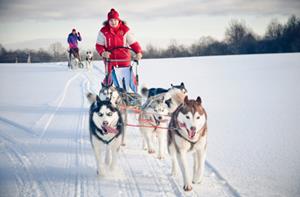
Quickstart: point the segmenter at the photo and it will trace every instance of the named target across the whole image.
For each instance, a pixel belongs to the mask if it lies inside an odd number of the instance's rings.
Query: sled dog
[[[93,55],[91,51],[87,51],[86,54],[86,66],[87,70],[91,70],[92,69],[92,65]]]
[[[167,130],[170,118],[169,119],[168,112],[169,112],[167,106],[163,103],[164,99],[163,97],[156,99],[150,101],[152,102],[145,106],[142,107],[142,111],[139,117],[139,120],[140,130],[144,138],[143,143],[144,141],[144,149],[148,149],[148,153],[152,154],[153,153],[155,152],[153,139],[154,140],[155,136],[157,136],[158,142],[158,158],[162,160],[165,156],[166,151],[167,153]]]
[[[99,92],[99,97],[101,101],[110,101],[114,107],[118,107],[118,105],[122,104],[122,99],[118,91],[113,85],[113,83],[107,84],[102,83],[101,86],[102,86]]]
[[[169,126],[168,135],[168,148],[169,152],[172,157],[172,175],[177,175],[178,167],[178,163],[182,173],[184,184],[183,188],[186,192],[192,190],[192,183],[200,183],[203,177],[206,154],[207,142],[207,115],[204,108],[202,106],[202,102],[200,96],[195,100],[190,100],[185,96],[184,103],[180,105],[172,115]],[[193,173],[193,178],[192,181],[188,172],[189,167],[188,166],[187,155],[190,151],[193,155],[194,162]]]
[[[114,170],[116,165],[117,156],[122,142],[122,137],[124,129],[124,125],[122,117],[120,111],[116,108],[108,101],[101,101],[98,96],[94,97],[91,93],[87,95],[89,101],[92,101],[91,108],[90,106],[89,120],[90,140],[94,151],[97,163],[97,171],[98,175],[103,176],[104,174],[104,167],[102,159],[102,155],[105,149],[106,150],[105,157],[105,162],[106,166],[108,166],[110,170]]]
[[[176,89],[182,91],[183,93],[187,93],[187,91],[183,82],[179,85],[175,85],[171,84],[171,88],[167,89],[159,88],[153,88],[147,89],[149,88],[143,87],[141,90],[141,92],[144,97],[149,97],[147,98],[161,94],[167,93],[168,92],[173,89]]]
[[[167,89],[157,88],[153,88],[147,89],[149,88],[143,87],[141,90],[141,92],[144,97],[147,97],[147,99],[145,103],[150,103],[151,101],[152,100],[157,98],[164,97],[164,101],[168,108],[170,114],[174,112],[180,104],[182,104],[185,97],[186,95],[187,97],[187,90],[185,87],[185,86],[183,82],[179,85],[175,85],[171,84],[171,88]]]
[[[118,108],[120,111],[121,112],[124,123],[125,124],[127,124],[127,111],[125,107],[125,102],[120,95],[119,91],[114,87],[112,81],[110,84],[106,84],[102,83],[102,87],[100,91],[99,92],[99,99],[102,101],[110,101],[114,107]],[[122,145],[126,145],[126,141],[125,134],[126,129],[124,129],[124,133],[122,137]]]

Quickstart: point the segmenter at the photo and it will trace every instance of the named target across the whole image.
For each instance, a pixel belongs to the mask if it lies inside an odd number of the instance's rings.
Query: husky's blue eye
[[[108,112],[107,115],[108,116],[112,116],[112,112]]]
[[[98,111],[98,116],[102,117],[103,115],[103,113],[99,112]]]

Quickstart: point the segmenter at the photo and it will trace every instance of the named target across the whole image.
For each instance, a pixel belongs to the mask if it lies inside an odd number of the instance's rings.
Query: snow
[[[69,71],[65,62],[36,64],[0,64],[0,82],[1,86],[0,109],[0,186],[1,196],[205,196],[300,196],[300,190],[300,121],[300,93],[299,89],[300,79],[300,53],[287,54],[221,56],[142,60],[139,67],[140,82],[150,87],[169,87],[171,83],[176,84],[184,82],[191,98],[201,97],[208,114],[208,152],[204,180],[200,185],[193,185],[193,192],[183,192],[182,177],[174,177],[170,176],[171,166],[170,157],[159,161],[155,155],[150,155],[142,149],[142,139],[139,130],[135,128],[128,128],[128,145],[121,148],[118,163],[118,169],[107,177],[97,177],[95,158],[89,141],[88,122],[88,112],[89,104],[84,95],[89,91],[98,93],[103,75],[103,62],[94,62],[94,72],[82,70]],[[130,121],[135,124],[136,117],[131,113]]]

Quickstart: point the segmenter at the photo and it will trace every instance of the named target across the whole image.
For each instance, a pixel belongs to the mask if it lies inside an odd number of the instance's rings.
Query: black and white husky
[[[105,163],[108,168],[113,171],[115,169],[118,152],[120,148],[122,141],[122,137],[124,130],[124,125],[122,117],[120,111],[116,108],[108,101],[101,101],[98,96],[95,96],[91,94],[86,95],[91,103],[92,102],[90,109],[89,120],[90,140],[96,157],[97,165],[97,171],[98,175],[103,176],[105,171],[105,165],[103,165],[103,159],[102,157],[103,151],[106,151],[105,158]]]
[[[114,107],[118,108],[122,115],[123,120],[125,125],[127,124],[128,114],[127,116],[126,104],[125,102],[122,98],[120,94],[121,94],[117,89],[117,88],[113,86],[113,83],[107,84],[102,83],[102,86],[99,92],[99,99],[102,101],[110,101]],[[122,137],[122,145],[125,146],[126,144],[126,140],[125,136],[126,126],[124,129],[124,133]]]
[[[139,120],[140,130],[144,138],[144,149],[148,149],[148,153],[153,154],[151,153],[155,153],[154,142],[155,137],[157,136],[158,142],[158,156],[159,160],[164,158],[167,151],[167,130],[169,122],[170,119],[168,115],[169,113],[168,109],[164,102],[164,97],[152,100],[151,99],[151,103],[149,103],[145,106],[142,107],[142,112],[140,113]]]
[[[172,175],[177,175],[178,167],[178,163],[179,165],[183,176],[184,184],[183,188],[186,192],[192,190],[192,183],[200,183],[203,177],[206,154],[207,142],[207,116],[205,110],[202,106],[202,102],[200,96],[195,100],[188,100],[188,97],[185,96],[184,103],[180,105],[177,109],[172,115],[171,120],[169,125],[168,136],[168,148],[169,152],[172,157]],[[194,162],[193,173],[193,179],[191,180],[188,170],[189,168],[188,166],[187,155],[189,152],[193,153]]]

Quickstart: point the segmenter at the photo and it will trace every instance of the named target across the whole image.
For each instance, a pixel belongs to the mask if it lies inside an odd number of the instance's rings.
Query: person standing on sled
[[[125,86],[127,92],[129,88],[135,93],[137,92],[136,81],[131,66],[131,61],[130,50],[122,48],[117,47],[130,47],[136,54],[135,59],[139,61],[142,57],[142,50],[139,43],[135,39],[129,28],[124,21],[120,20],[119,14],[115,9],[111,9],[107,16],[107,20],[102,24],[104,25],[99,32],[97,39],[96,45],[96,49],[100,56],[104,57],[105,63],[107,65],[106,72],[108,75],[108,79],[105,78],[103,82],[105,84],[109,84],[113,82],[117,88],[122,88]],[[107,62],[105,61],[109,58],[111,61]]]
[[[76,29],[72,29],[72,32],[68,35],[68,39],[67,39],[69,46],[69,62],[68,66],[70,67],[71,56],[73,55],[73,56],[79,60],[79,62],[81,61],[80,58],[79,54],[78,41],[81,41],[82,39],[79,31],[77,34]]]

